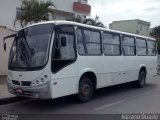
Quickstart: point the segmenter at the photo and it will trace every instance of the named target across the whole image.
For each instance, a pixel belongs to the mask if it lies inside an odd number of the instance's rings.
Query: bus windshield
[[[49,45],[52,33],[54,26],[53,24],[41,24],[43,25],[38,25],[26,28],[19,31],[16,36],[13,42],[13,44],[10,52],[9,63],[9,69],[22,69],[26,70],[28,69],[30,70],[39,69],[44,66],[47,62],[48,58]]]

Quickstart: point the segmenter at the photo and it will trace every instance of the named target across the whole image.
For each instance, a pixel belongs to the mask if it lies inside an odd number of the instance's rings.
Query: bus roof
[[[102,31],[112,32],[120,34],[125,34],[126,35],[138,37],[152,40],[156,40],[155,39],[150,37],[134,34],[125,32],[114,30],[103,28],[90,25],[88,25],[80,23],[68,21],[61,21],[57,20],[59,21],[48,21],[36,23],[28,26],[25,28],[37,25],[46,24],[52,23],[56,25],[70,25],[84,27],[88,28],[95,29]]]

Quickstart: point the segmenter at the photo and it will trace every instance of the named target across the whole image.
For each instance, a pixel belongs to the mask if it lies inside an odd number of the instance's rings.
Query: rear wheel
[[[144,71],[140,71],[138,80],[136,81],[135,82],[136,87],[141,88],[143,88],[145,86],[146,80],[146,73]]]
[[[90,79],[88,78],[82,78],[79,83],[79,87],[78,100],[80,102],[86,102],[90,100],[92,98],[93,94],[93,85]]]

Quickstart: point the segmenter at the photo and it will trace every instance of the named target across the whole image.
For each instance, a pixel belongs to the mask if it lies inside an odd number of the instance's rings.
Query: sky
[[[110,22],[111,24],[112,22],[113,21],[121,20],[138,19],[144,20],[150,22],[151,22],[151,27],[154,27],[160,25],[160,0],[89,0],[89,4],[92,6],[91,11],[91,17],[94,18],[95,18],[96,15],[98,15],[101,22],[103,22],[104,25],[108,27]]]

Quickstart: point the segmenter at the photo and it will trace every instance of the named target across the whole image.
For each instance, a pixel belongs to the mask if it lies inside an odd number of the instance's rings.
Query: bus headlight
[[[31,86],[34,86],[43,84],[47,82],[47,79],[43,78],[38,79],[34,80],[33,79]]]

